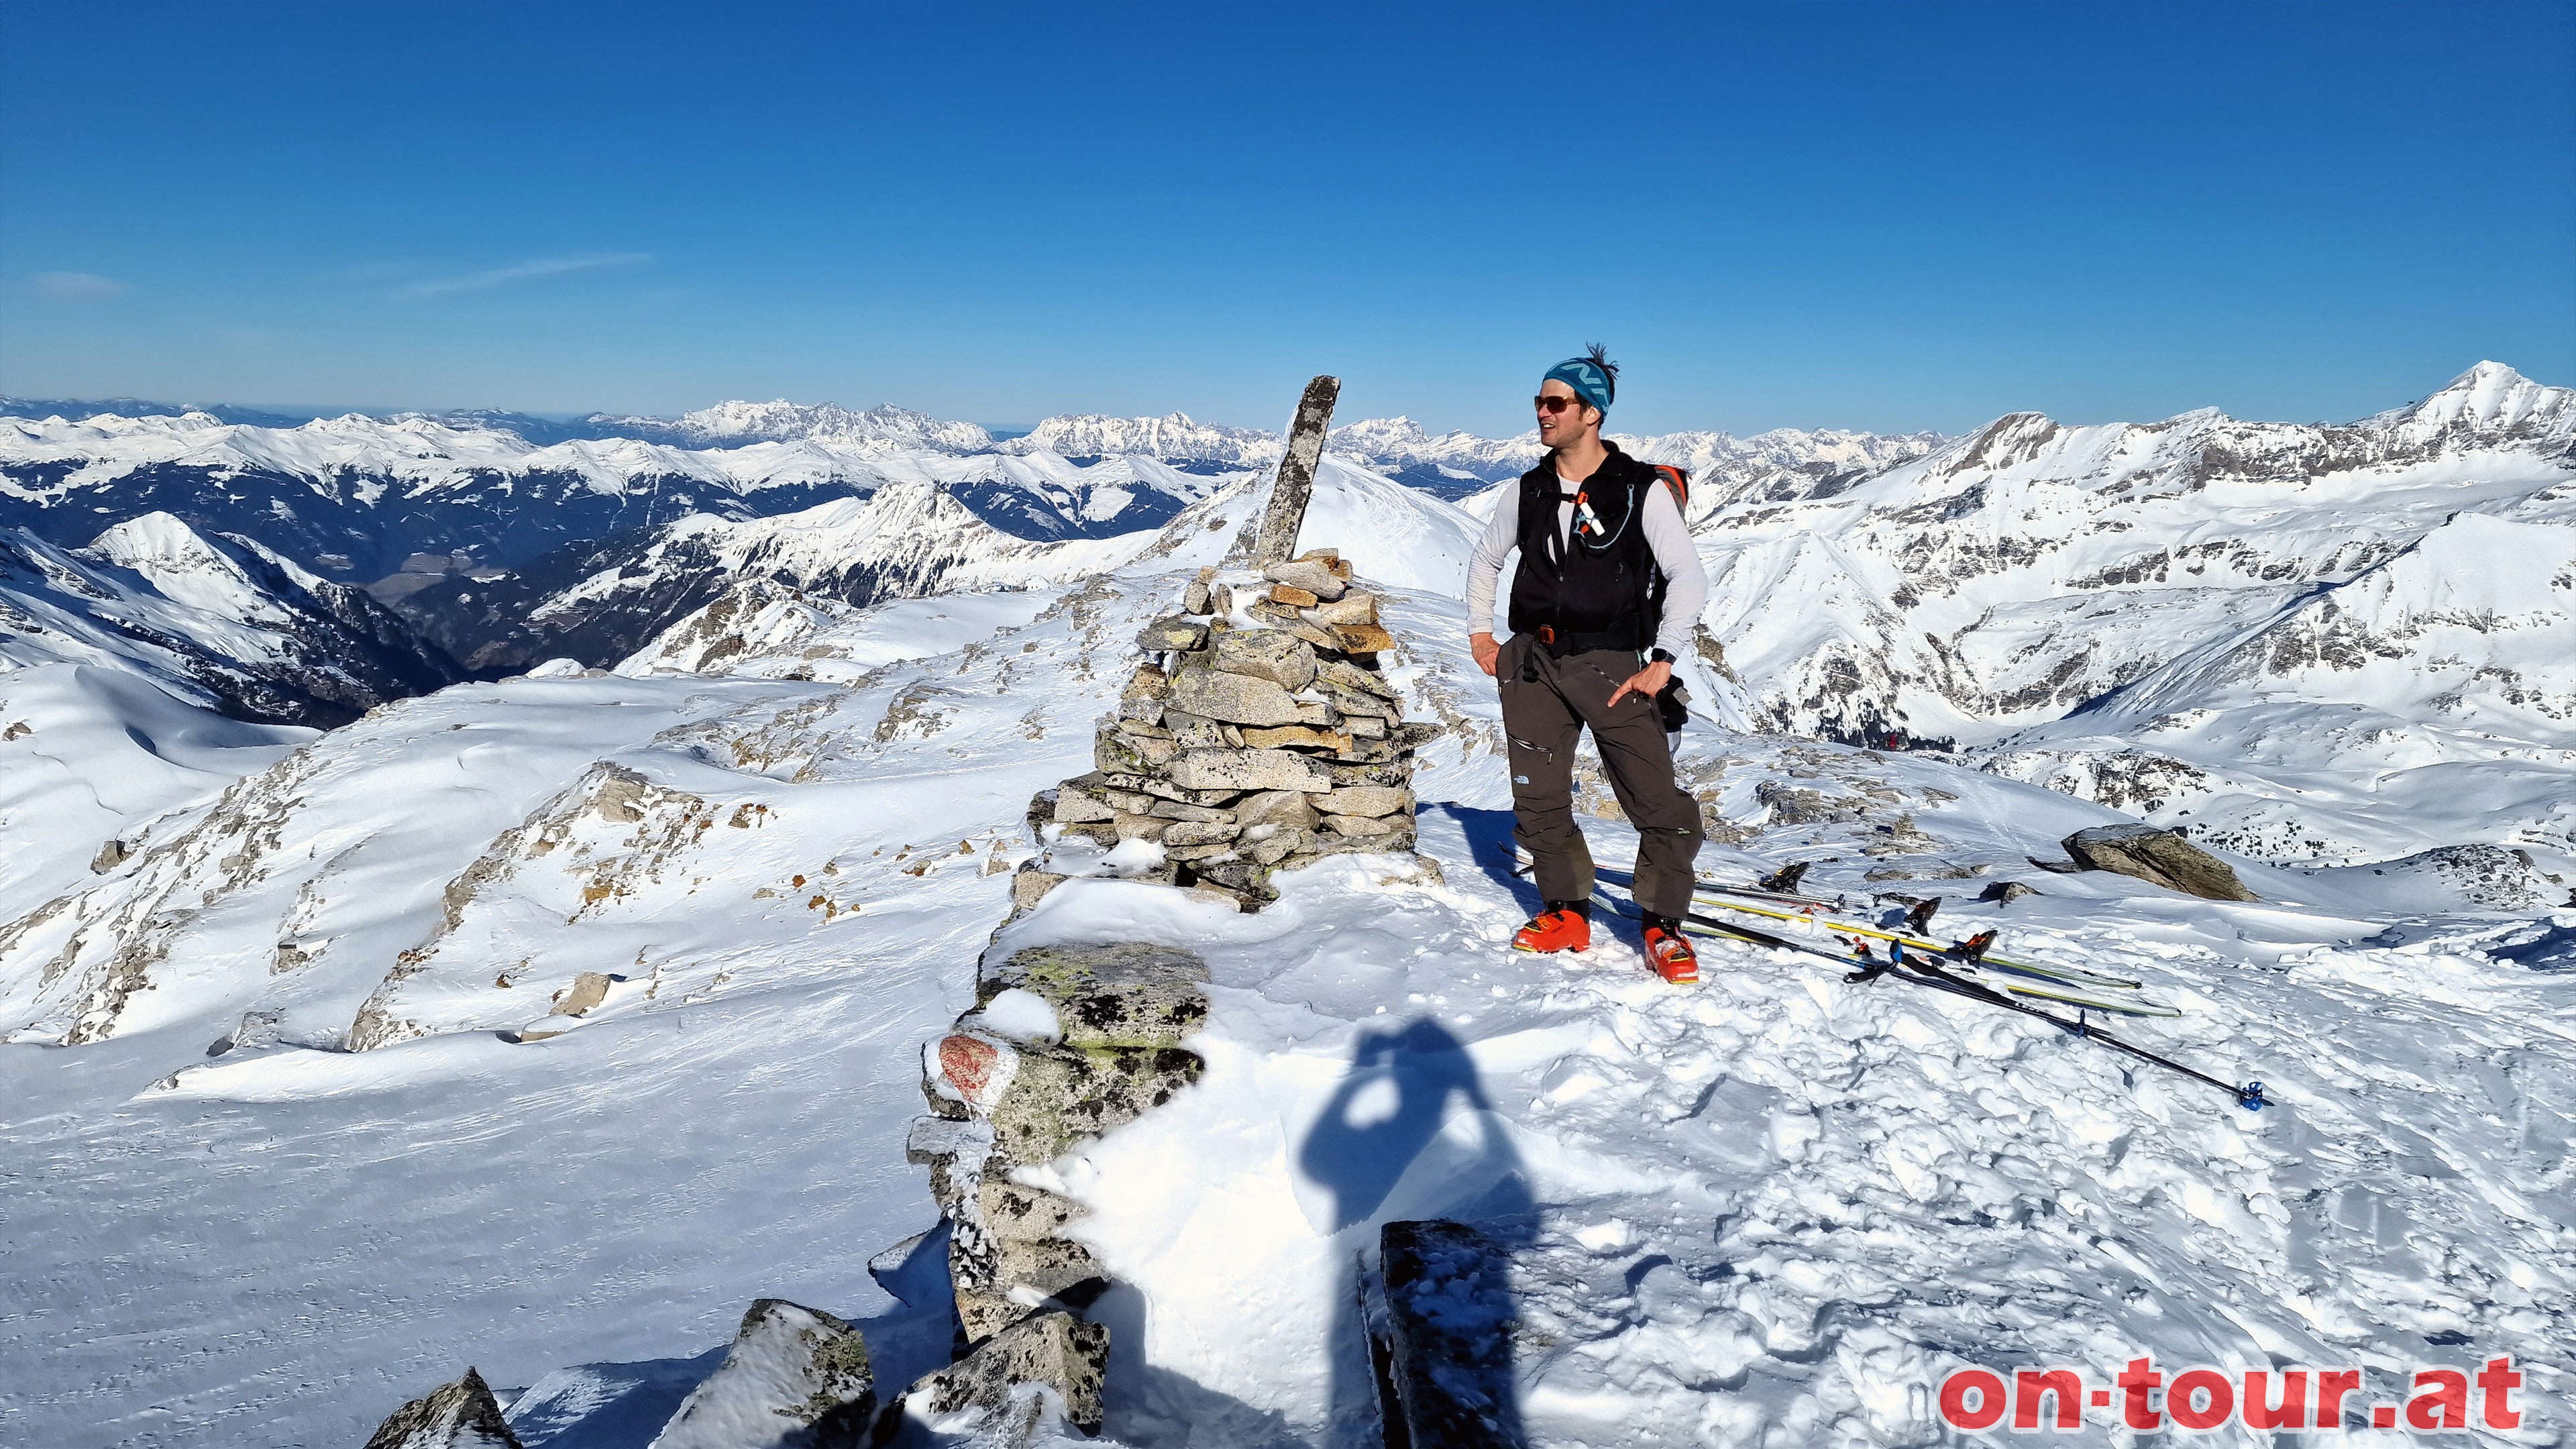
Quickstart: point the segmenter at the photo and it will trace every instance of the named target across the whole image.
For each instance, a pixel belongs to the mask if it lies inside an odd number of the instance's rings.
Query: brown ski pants
[[[1617,650],[1590,651],[1554,657],[1533,636],[1516,635],[1502,645],[1496,666],[1513,788],[1517,843],[1532,854],[1537,887],[1545,901],[1588,901],[1594,886],[1594,864],[1574,815],[1572,771],[1577,740],[1588,725],[1616,798],[1640,838],[1633,896],[1645,911],[1679,918],[1692,905],[1694,857],[1704,837],[1698,803],[1676,784],[1668,740],[1654,699],[1630,693],[1614,708],[1608,702],[1618,685],[1641,667],[1637,653]]]

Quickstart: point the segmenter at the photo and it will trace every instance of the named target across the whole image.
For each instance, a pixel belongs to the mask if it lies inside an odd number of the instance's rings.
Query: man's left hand
[[[1619,685],[1610,698],[1609,705],[1614,708],[1631,692],[1649,701],[1659,695],[1671,678],[1672,664],[1661,661],[1654,661]]]

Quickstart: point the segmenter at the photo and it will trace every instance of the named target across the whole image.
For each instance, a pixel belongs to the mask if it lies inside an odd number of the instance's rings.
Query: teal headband
[[[1615,385],[1607,373],[1589,357],[1576,357],[1560,362],[1548,370],[1543,380],[1563,381],[1589,405],[1601,411],[1605,418],[1615,394]]]

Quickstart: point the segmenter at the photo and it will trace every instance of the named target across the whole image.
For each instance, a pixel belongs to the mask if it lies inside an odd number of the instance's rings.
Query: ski
[[[2004,982],[1997,984],[2012,994],[2059,1003],[2102,1012],[2151,1018],[2179,1018],[2184,1014],[2180,1009],[2166,1004],[2140,999],[2118,999],[2103,995],[2086,995],[2067,988],[2035,986]]]
[[[2092,993],[2057,984],[2040,986],[2002,980],[1991,984],[2014,995],[2057,1002],[2091,1011],[2156,1018],[2177,1018],[2183,1015],[2181,1009],[2135,996]],[[1908,954],[1902,945],[1891,945],[1886,966],[1907,967],[1915,965],[1918,958]],[[1869,954],[1866,941],[1850,937],[1855,960],[1882,966],[1881,960]],[[1947,956],[1934,958],[1940,968],[1956,972],[1962,963]]]
[[[1744,941],[1826,957],[1840,964],[1860,966],[1845,978],[1857,982],[1887,978],[1979,1001],[2038,1019],[2068,1034],[2156,1065],[2227,1092],[2243,1108],[2257,1111],[2272,1103],[2261,1080],[2233,1084],[2110,1035],[2083,1018],[2084,1007],[2073,1021],[1956,975],[1930,961],[1910,957],[1901,961],[1837,956],[1818,947],[1694,912],[1684,914],[1682,920]],[[1619,914],[1634,918],[1639,912],[1596,889],[1596,895]]]
[[[1917,938],[1841,921],[1824,919],[1812,912],[1789,911],[1727,898],[1735,894],[1734,889],[1701,884],[1694,897],[1702,904],[1790,922],[1805,922],[1899,944],[1910,950],[1944,958],[1954,964],[1975,965],[2066,985],[2102,989],[2138,990],[2143,984],[2136,980],[2077,968],[2042,965],[1988,955],[1963,956],[1957,950]]]

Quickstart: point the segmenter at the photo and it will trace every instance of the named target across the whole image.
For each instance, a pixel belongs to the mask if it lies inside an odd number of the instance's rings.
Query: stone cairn
[[[917,1309],[942,1287],[955,1307],[956,1360],[881,1401],[860,1329],[820,1310],[768,1298],[752,1306],[725,1361],[653,1440],[653,1449],[854,1448],[895,1438],[906,1420],[975,1427],[997,1449],[1036,1443],[1052,1413],[1091,1433],[1101,1428],[1109,1329],[1082,1316],[1110,1285],[1099,1262],[1068,1230],[1083,1212],[1076,1202],[1019,1177],[1170,1100],[1202,1075],[1205,1060],[1181,1044],[1207,1020],[1209,968],[1190,950],[1136,943],[1034,946],[978,963],[974,1006],[922,1051],[926,1115],[913,1124],[906,1156],[928,1170],[943,1225],[878,1254],[869,1270],[894,1297]],[[1405,722],[1379,659],[1392,644],[1372,594],[1354,588],[1351,567],[1329,548],[1284,558],[1298,535],[1338,381],[1319,376],[1303,397],[1268,508],[1243,542],[1258,568],[1199,571],[1174,613],[1142,631],[1142,658],[1095,742],[1095,769],[1037,797],[1029,819],[1045,850],[1014,878],[1014,917],[1073,875],[1046,867],[1066,841],[1085,841],[1081,870],[1208,893],[1247,911],[1276,899],[1270,875],[1341,854],[1414,850],[1413,752],[1436,730]],[[489,1391],[472,1371],[388,1419],[369,1449],[517,1449]]]
[[[1383,677],[1379,660],[1394,641],[1380,622],[1378,596],[1353,586],[1351,565],[1329,547],[1233,576],[1206,567],[1185,587],[1180,610],[1147,626],[1137,639],[1143,655],[1095,741],[1094,768],[1033,800],[1030,824],[1044,846],[1081,839],[1107,848],[1142,840],[1160,848],[1153,864],[1110,865],[1102,873],[1197,890],[1253,912],[1276,898],[1271,875],[1341,853],[1412,852],[1415,842],[1414,753],[1438,728],[1403,721],[1399,691]],[[1052,849],[1024,866],[1014,888],[1014,908],[1023,912],[1070,876]]]

